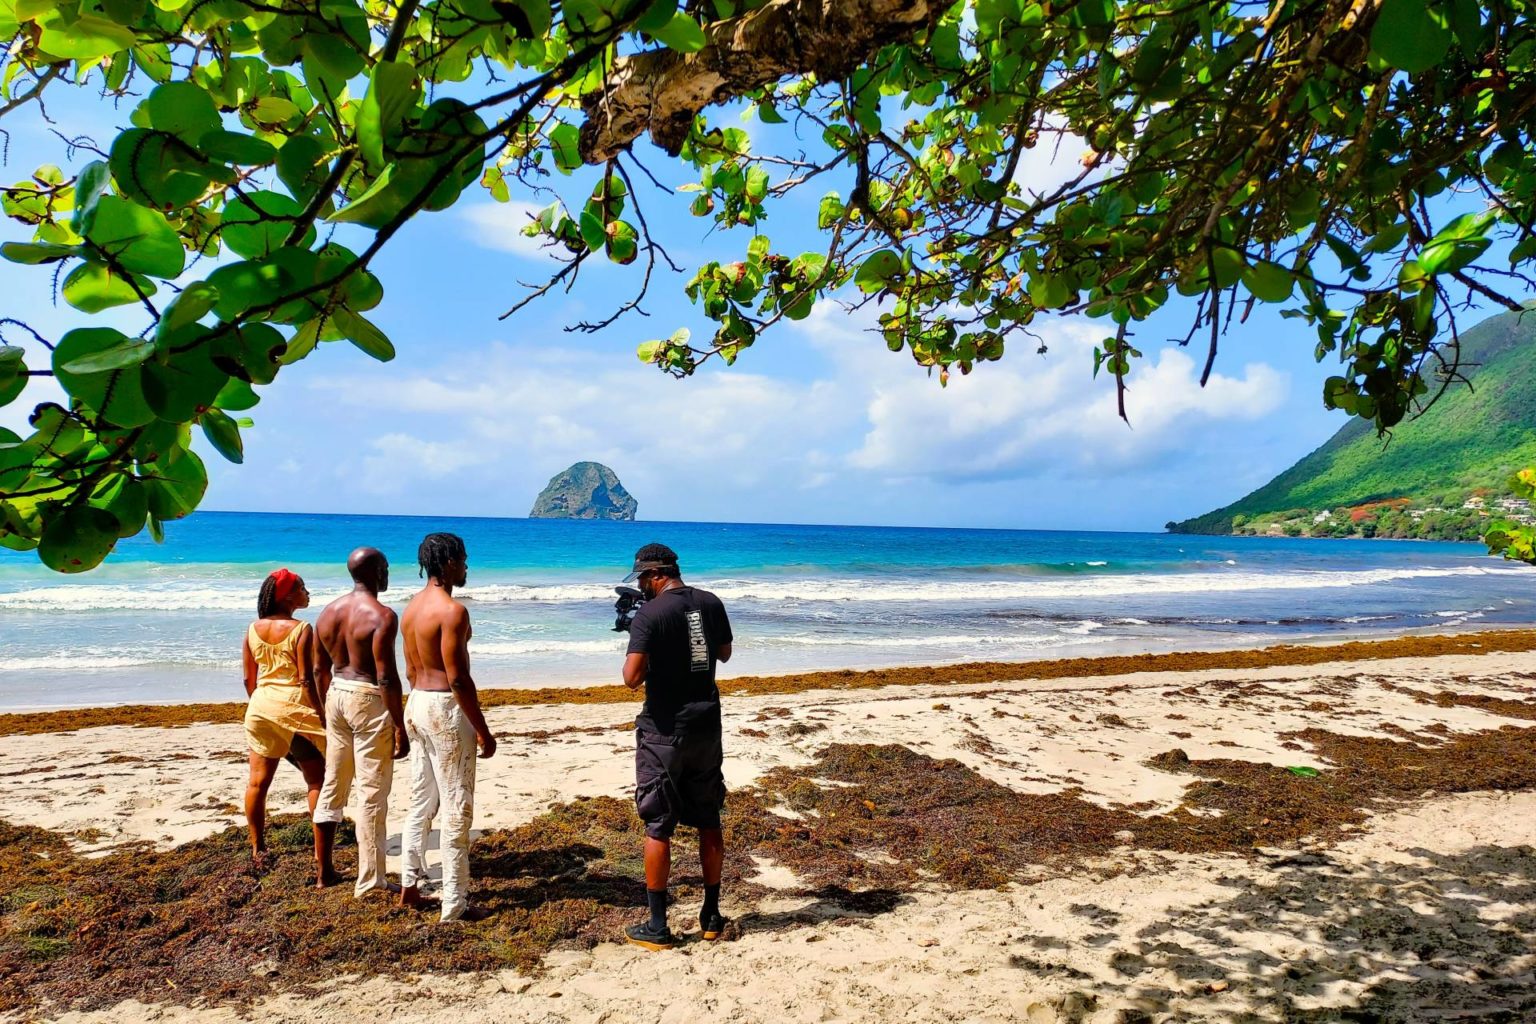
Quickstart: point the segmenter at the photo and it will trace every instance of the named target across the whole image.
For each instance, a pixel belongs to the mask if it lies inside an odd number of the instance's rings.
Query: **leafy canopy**
[[[45,88],[81,88],[128,100],[132,124],[71,172],[48,164],[0,194],[5,215],[32,228],[32,240],[3,245],[12,288],[54,285],[81,325],[50,341],[11,321],[0,355],[0,404],[22,399],[30,376],[55,375],[70,402],[36,406],[28,437],[0,431],[0,541],[65,572],[91,568],[122,538],[191,512],[204,494],[206,471],[190,444],[194,425],[220,455],[238,463],[258,387],[323,344],[345,340],[384,360],[395,347],[368,315],[385,297],[369,263],[411,217],[448,208],[476,186],[502,201],[552,183],[560,197],[527,226],[566,260],[525,302],[574,277],[590,258],[635,265],[636,295],[591,330],[637,308],[658,266],[669,266],[639,207],[644,134],[698,177],[680,200],[696,217],[747,236],[740,259],[695,267],[684,287],[716,331],[699,345],[685,331],[640,346],[640,358],[683,376],[714,356],[731,363],[779,320],[804,318],[826,294],[876,306],[885,343],[948,380],[1026,340],[1037,315],[1082,312],[1106,324],[1096,363],[1122,386],[1136,359],[1135,330],[1178,295],[1211,368],[1222,334],[1258,303],[1275,303],[1316,330],[1317,357],[1340,360],[1323,399],[1388,429],[1456,375],[1454,304],[1472,295],[1517,309],[1535,249],[1531,123],[1536,97],[1536,44],[1528,0],[1277,0],[1272,5],[1212,0],[687,0],[347,0],[0,0],[1,116],[41,100]],[[817,190],[815,251],[779,252],[761,228],[788,195]],[[747,131],[717,123],[718,105],[734,99],[767,125],[790,123],[811,150],[755,152]],[[1072,180],[1042,186],[1019,173],[1036,146],[1082,153]],[[137,333],[115,328],[127,312],[141,318]]]
[[[1501,554],[1507,559],[1536,564],[1536,528],[1508,521],[1495,522],[1483,538],[1491,554]],[[1527,468],[1510,477],[1509,486],[1515,495],[1531,502],[1532,509],[1536,512],[1536,468]]]

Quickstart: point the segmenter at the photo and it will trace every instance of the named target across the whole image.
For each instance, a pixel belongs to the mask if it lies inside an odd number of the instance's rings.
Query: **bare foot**
[[[315,887],[318,889],[324,889],[336,885],[342,881],[341,876],[332,869],[323,869],[318,872]]]
[[[271,869],[276,859],[274,855],[269,851],[265,849],[254,850],[252,856],[252,865],[254,870],[259,873],[265,872]]]

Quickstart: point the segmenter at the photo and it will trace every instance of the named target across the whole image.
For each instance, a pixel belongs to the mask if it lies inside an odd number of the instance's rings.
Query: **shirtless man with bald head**
[[[395,650],[398,622],[396,613],[379,601],[378,594],[388,588],[388,562],[381,551],[361,546],[350,555],[347,568],[355,584],[351,592],[327,605],[315,628],[320,641],[317,674],[330,680],[324,710],[327,738],[325,781],[313,816],[320,838],[318,887],[338,881],[332,862],[334,837],[355,777],[362,806],[356,817],[358,852],[357,897],[374,890],[397,891],[385,878],[385,846],[388,799],[392,785],[393,761],[408,756],[409,750]]]

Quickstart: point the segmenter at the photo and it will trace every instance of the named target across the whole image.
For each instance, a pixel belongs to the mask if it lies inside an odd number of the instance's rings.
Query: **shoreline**
[[[1239,647],[1159,653],[1101,655],[1022,661],[983,661],[952,664],[830,670],[721,679],[719,683],[723,697],[795,694],[813,690],[855,690],[902,686],[994,684],[1008,682],[1086,678],[1144,673],[1306,666],[1332,662],[1452,655],[1480,655],[1536,651],[1536,628],[1514,627],[1450,633],[1404,633],[1378,639],[1325,640],[1250,648]],[[57,733],[108,726],[175,727],[236,722],[243,718],[245,702],[233,701],[62,707],[0,713],[0,737]],[[638,703],[641,695],[615,683],[581,687],[485,688],[479,692],[485,708]]]

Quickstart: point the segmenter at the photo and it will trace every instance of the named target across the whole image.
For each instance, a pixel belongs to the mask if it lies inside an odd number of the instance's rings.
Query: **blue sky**
[[[1132,341],[1146,354],[1131,379],[1129,427],[1115,418],[1112,380],[1093,380],[1091,349],[1107,328],[1084,318],[1050,318],[1037,328],[1051,350],[1043,357],[1024,344],[943,389],[905,354],[891,354],[869,329],[874,315],[824,301],[807,321],[778,327],[729,369],[713,362],[692,379],[676,381],[636,361],[635,345],[684,326],[707,338],[711,324],[686,301],[682,277],[658,273],[645,309],[597,335],[566,333],[562,326],[603,315],[638,284],[640,267],[590,266],[570,294],[552,294],[505,322],[496,318],[521,296],[520,281],[538,282],[556,265],[517,229],[548,197],[527,194],[503,206],[475,186],[449,211],[423,216],[397,236],[374,267],[385,287],[385,303],[370,315],[389,333],[400,355],[379,365],[344,342],[325,345],[262,391],[243,466],[230,466],[204,446],[212,480],[204,507],[231,510],[523,516],[548,477],[576,460],[609,464],[638,500],[643,519],[1149,530],[1235,500],[1326,440],[1347,418],[1322,409],[1321,384],[1334,368],[1313,362],[1311,328],[1263,310],[1225,337],[1215,376],[1203,391],[1197,384],[1204,353],[1160,340],[1185,332],[1190,306],[1179,304]],[[680,264],[737,257],[747,243],[745,230],[711,235],[709,222],[687,215],[687,198],[647,190],[641,195],[652,227]],[[0,315],[25,320],[51,339],[92,319],[52,300],[48,270],[0,263]],[[9,116],[8,180],[24,179],[42,161],[78,168],[35,114]],[[61,131],[107,143],[132,108],[61,95],[49,108]],[[762,228],[779,252],[818,247],[813,211],[823,186],[775,206]],[[1020,181],[1042,186],[1078,160],[1070,142],[1056,158],[1042,145],[1020,171]],[[689,180],[684,167],[642,141],[636,152],[661,182],[676,186]],[[37,401],[58,397],[52,381],[39,381],[0,415],[0,424],[17,427]],[[551,182],[573,201],[590,191],[591,174]],[[6,221],[0,239],[27,238],[25,227]]]

